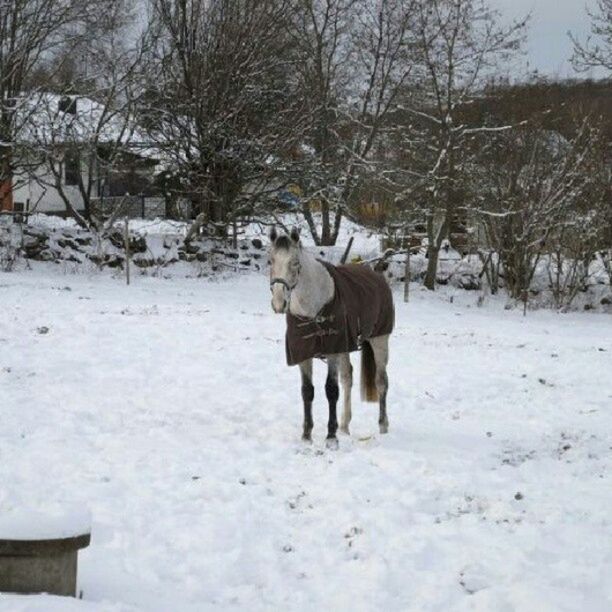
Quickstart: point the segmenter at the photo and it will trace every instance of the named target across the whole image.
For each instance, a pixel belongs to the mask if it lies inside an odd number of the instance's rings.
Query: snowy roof
[[[40,540],[70,538],[91,532],[91,515],[89,509],[78,507],[54,507],[44,511],[20,508],[0,513],[0,539],[15,540]]]
[[[145,157],[156,158],[158,153],[146,133],[138,124],[133,116],[129,113],[114,109],[109,105],[98,102],[88,97],[75,95],[61,95],[43,92],[23,98],[17,107],[19,129],[16,139],[20,143],[46,147],[68,143],[79,144],[115,144],[124,145]]]

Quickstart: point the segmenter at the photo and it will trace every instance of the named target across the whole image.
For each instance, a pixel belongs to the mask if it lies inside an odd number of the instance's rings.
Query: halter
[[[301,264],[297,270],[296,280],[293,285],[289,285],[289,283],[284,279],[280,277],[273,278],[270,283],[271,290],[275,284],[281,284],[284,288],[285,297],[286,303],[286,308],[285,312],[289,311],[292,293],[299,281],[299,276],[301,268]]]

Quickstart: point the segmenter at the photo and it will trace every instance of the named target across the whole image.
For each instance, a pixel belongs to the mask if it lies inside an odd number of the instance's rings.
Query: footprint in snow
[[[472,570],[465,570],[459,573],[459,583],[463,588],[467,594],[472,595],[479,591],[483,590],[489,587],[489,582],[482,571],[482,570],[477,569]]]

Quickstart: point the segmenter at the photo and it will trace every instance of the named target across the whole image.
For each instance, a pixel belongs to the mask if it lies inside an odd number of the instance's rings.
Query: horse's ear
[[[269,237],[271,244],[274,244],[278,236],[275,226],[272,226],[269,233]]]
[[[290,233],[290,237],[293,242],[297,244],[298,242],[299,244],[300,237],[300,233],[298,228],[297,227],[293,227]]]

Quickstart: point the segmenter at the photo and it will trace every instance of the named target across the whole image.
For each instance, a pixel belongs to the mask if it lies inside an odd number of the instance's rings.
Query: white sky
[[[524,16],[531,11],[532,17],[530,23],[525,57],[520,66],[515,67],[511,76],[515,79],[520,79],[526,71],[527,61],[530,70],[536,69],[543,74],[562,77],[576,76],[571,67],[569,60],[572,54],[572,44],[567,33],[571,31],[581,39],[585,39],[589,31],[590,21],[586,12],[586,6],[593,7],[596,0],[489,0],[490,5],[500,10],[506,19]],[[598,76],[596,73],[589,76]]]

